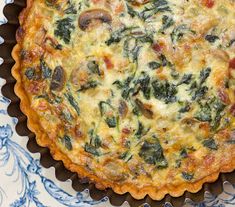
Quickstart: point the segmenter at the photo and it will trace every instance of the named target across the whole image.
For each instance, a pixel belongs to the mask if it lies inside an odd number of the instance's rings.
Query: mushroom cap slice
[[[81,13],[79,17],[78,22],[80,29],[84,31],[85,30],[87,29],[92,20],[99,20],[104,23],[111,23],[112,19],[112,18],[109,12],[103,9],[91,9],[93,10],[88,10]]]
[[[60,66],[57,66],[54,71],[52,76],[52,80],[50,85],[50,89],[54,91],[61,91],[63,89],[65,82],[65,73],[64,69]]]
[[[143,115],[148,119],[153,119],[154,114],[153,113],[148,106],[144,104],[138,99],[136,99],[135,102],[137,106]]]
[[[135,6],[138,6],[143,5],[149,3],[149,0],[131,0],[130,3]]]

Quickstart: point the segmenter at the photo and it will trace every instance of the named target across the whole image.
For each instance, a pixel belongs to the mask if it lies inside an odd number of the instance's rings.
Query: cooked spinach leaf
[[[100,137],[96,134],[94,129],[90,129],[92,130],[89,130],[88,135],[89,133],[90,141],[90,145],[94,146],[95,148],[99,148],[100,147],[102,143]]]
[[[137,39],[135,38],[130,38],[132,37],[128,38],[124,41],[123,52],[124,50],[124,55],[130,59],[131,59],[132,62],[134,62],[138,63],[138,58],[140,51],[140,50],[142,47],[139,43]]]
[[[32,68],[30,67],[26,69],[25,72],[26,73],[24,73],[28,80],[33,80],[35,78],[36,72],[35,68]]]
[[[121,89],[122,91],[122,93],[121,94],[124,99],[127,99],[129,96],[131,92],[132,90],[133,92],[133,88],[130,87],[130,85],[133,79],[134,79],[134,75],[127,77],[124,81],[120,81],[118,80],[113,83],[113,85],[116,85],[118,89]]]
[[[63,40],[66,44],[69,44],[71,39],[71,34],[72,32],[75,28],[74,24],[72,19],[68,17],[66,17],[66,18],[58,20],[57,20],[55,24],[56,24],[56,28],[54,32],[54,35],[58,37]]]
[[[206,86],[202,86],[198,88],[194,93],[192,97],[192,100],[199,100],[203,98],[208,91],[208,87]]]
[[[139,155],[146,163],[156,165],[158,169],[159,168],[166,168],[168,167],[168,163],[164,155],[163,150],[161,146],[159,141],[156,138],[155,143],[153,143],[148,141],[144,141],[143,145],[142,145],[140,150]]]
[[[41,99],[45,99],[45,100],[49,102],[47,103],[54,104],[58,104],[62,102],[62,97],[56,95],[52,93],[48,94],[48,93],[46,94],[42,94],[38,96],[37,96],[34,98]]]
[[[162,26],[160,30],[160,32],[163,32],[167,29],[173,25],[174,25],[175,22],[174,22],[173,18],[170,17],[166,15],[163,15],[162,20]]]
[[[138,12],[133,9],[129,4],[126,4],[127,8],[127,11],[129,15],[133,18],[136,16],[139,16]]]
[[[203,146],[209,148],[211,150],[217,150],[218,148],[218,146],[213,138],[210,138],[203,141]]]
[[[196,119],[203,122],[210,122],[212,119],[212,114],[211,116],[212,111],[209,104],[207,103],[203,104],[200,104],[200,108],[197,112],[195,116]]]
[[[72,107],[74,108],[78,115],[80,115],[80,109],[78,105],[78,104],[74,98],[71,93],[68,93],[64,94],[67,99]]]
[[[177,85],[188,84],[191,82],[193,75],[191,74],[184,74],[182,78]]]
[[[139,13],[140,18],[144,20],[144,21],[150,18],[154,15],[158,13],[169,11],[171,11],[170,7],[167,1],[165,0],[153,0],[149,5],[145,6],[143,10]]]
[[[212,104],[212,109],[214,112],[214,118],[212,122],[211,121],[211,126],[213,130],[215,130],[219,127],[221,119],[222,119],[222,114],[226,106],[224,103],[221,103],[223,102],[218,99],[216,97]]]
[[[155,62],[157,61],[153,61],[148,63],[148,67],[153,70],[157,69],[161,67],[161,63]]]
[[[136,135],[137,139],[140,139],[143,135],[145,133],[144,130],[145,132],[143,124],[139,121],[138,124],[138,129],[135,134],[135,137]]]
[[[170,35],[171,37],[171,39],[174,44],[178,41],[182,39],[184,35],[190,32],[190,33],[195,34],[195,31],[192,31],[186,24],[182,24],[178,26],[174,28],[174,29]]]
[[[99,108],[102,118],[103,116],[106,123],[109,127],[110,128],[115,128],[117,125],[118,120],[117,119],[113,114],[114,113],[114,109],[111,105],[110,103],[103,101],[102,100],[99,104]]]
[[[231,144],[235,144],[235,140],[233,139],[226,141],[226,143]]]
[[[98,149],[93,146],[93,145],[86,143],[84,149],[85,151],[95,156],[100,156],[100,152],[97,150]]]
[[[52,71],[43,59],[40,59],[40,68],[42,72],[42,77],[45,79],[50,78],[52,75]]]
[[[204,98],[204,97],[208,91],[208,87],[204,85],[206,81],[210,75],[211,71],[211,68],[209,67],[207,68],[206,68],[200,71],[199,79],[198,81],[194,81],[191,85],[189,89],[191,91],[190,94],[192,94],[192,100],[196,100],[199,101]]]
[[[175,162],[175,168],[180,168],[182,163],[181,159],[177,159]]]
[[[87,65],[88,68],[91,72],[100,76],[101,74],[98,63],[95,61],[89,61]]]
[[[230,41],[227,45],[227,47],[231,47],[235,42],[235,39],[234,39],[230,40]]]
[[[199,79],[200,77],[200,81],[199,85],[203,84],[207,79],[210,75],[211,71],[211,68],[209,67],[204,69],[200,72],[200,76]]]
[[[65,14],[77,14],[77,11],[75,7],[75,4],[73,3],[69,0],[67,1],[68,7],[64,10]]]
[[[181,149],[180,153],[180,157],[183,158],[187,158],[188,156],[187,150],[184,148],[182,149]]]
[[[125,161],[126,162],[130,161],[132,159],[133,155],[131,155],[129,151],[127,151],[123,153],[119,156],[119,159],[121,159]]]
[[[194,174],[192,173],[182,172],[182,176],[186,181],[190,181],[194,178]]]
[[[76,91],[80,92],[83,92],[89,89],[92,89],[97,87],[98,86],[98,82],[94,80],[90,80],[92,81],[88,81],[86,84],[82,85],[80,89]]]
[[[107,102],[103,101],[100,101],[102,102],[99,102],[99,108],[101,115],[102,116],[103,116],[107,113],[114,110],[114,109],[109,102],[105,101]]]
[[[147,73],[143,72],[142,72],[138,78],[134,81],[135,87],[136,90],[138,91],[139,88],[143,93],[144,97],[148,100],[150,99],[150,94],[151,90],[150,85],[150,77]],[[136,93],[137,93],[137,92],[133,92]]]
[[[200,121],[210,122],[210,125],[212,130],[216,130],[220,125],[220,122],[222,118],[223,112],[226,106],[226,105],[217,98],[215,97],[208,100],[204,103],[203,104],[199,102],[200,108],[197,112],[195,116],[195,118],[199,120]]]
[[[205,38],[205,40],[209,41],[207,42],[214,43],[217,39],[218,41],[219,37],[215,35],[206,35]]]
[[[167,59],[165,56],[166,55],[161,54],[160,57],[159,57],[162,63],[163,68],[164,67],[168,65],[172,65],[171,64]]]
[[[66,120],[66,121],[70,122],[74,119],[73,118],[69,110],[67,109],[63,109],[61,112],[62,119]]]
[[[166,102],[164,103],[171,103],[177,101],[177,97],[176,96],[177,92],[177,88],[176,85],[170,83],[166,80],[160,81],[161,80],[156,80],[152,82],[153,92],[154,95],[156,99],[162,100]]]
[[[105,120],[106,124],[110,127],[108,128],[115,128],[117,125],[117,121],[116,117],[112,116],[113,117],[107,117]]]
[[[182,108],[180,108],[179,113],[185,113],[189,111],[190,111],[191,108],[190,103],[186,102]]]
[[[109,47],[111,44],[118,43],[119,43],[125,35],[125,33],[130,31],[136,27],[124,27],[120,29],[113,32],[112,31],[110,38],[105,42]]]
[[[67,150],[71,151],[73,149],[71,141],[71,137],[67,135],[64,135],[64,136],[61,140],[64,145],[65,146]]]

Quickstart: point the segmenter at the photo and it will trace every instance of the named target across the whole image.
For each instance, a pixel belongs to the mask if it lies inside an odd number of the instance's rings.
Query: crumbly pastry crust
[[[135,184],[128,182],[121,182],[121,183],[110,180],[104,179],[87,170],[84,166],[76,164],[60,149],[58,147],[54,141],[50,139],[45,131],[41,125],[39,116],[31,106],[29,98],[22,83],[21,66],[20,51],[21,53],[23,38],[18,36],[17,39],[17,44],[14,48],[12,52],[12,56],[15,61],[15,64],[12,70],[12,74],[16,80],[15,91],[16,95],[21,99],[20,106],[22,111],[28,118],[28,127],[31,131],[35,133],[37,142],[41,146],[49,148],[52,155],[55,160],[62,160],[66,168],[74,172],[78,173],[79,176],[83,178],[88,178],[90,182],[95,183],[96,187],[100,189],[112,188],[116,193],[121,194],[128,192],[136,199],[141,199],[148,195],[155,200],[161,200],[167,194],[176,197],[180,196],[186,191],[192,192],[196,192],[201,189],[203,184],[207,182],[214,182],[218,177],[220,173],[230,172],[235,169],[235,161],[234,157],[228,162],[224,166],[220,166],[219,170],[213,171],[206,176],[196,181],[180,183],[180,185],[175,185],[167,184],[158,189],[154,186],[145,186],[138,188]],[[28,15],[33,4],[33,0],[27,0],[27,7],[21,12],[20,17],[20,22],[22,27]]]

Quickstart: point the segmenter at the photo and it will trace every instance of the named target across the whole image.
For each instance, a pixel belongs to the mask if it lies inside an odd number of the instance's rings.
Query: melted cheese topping
[[[235,56],[235,3],[231,0],[218,1],[176,0],[143,1],[105,0],[35,0],[25,21],[17,35],[22,44],[21,58],[22,62],[22,83],[28,95],[32,107],[38,115],[39,121],[49,139],[56,143],[59,149],[74,162],[104,180],[121,183],[132,183],[138,188],[145,186],[154,186],[158,188],[167,185],[179,185],[185,182],[195,182],[215,172],[235,158],[234,117],[234,91],[233,68],[229,68],[229,63]]]

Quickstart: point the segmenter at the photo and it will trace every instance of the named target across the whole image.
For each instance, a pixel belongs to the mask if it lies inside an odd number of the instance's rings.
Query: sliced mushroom
[[[86,30],[91,22],[93,21],[91,20],[99,20],[104,23],[111,23],[112,19],[112,18],[108,11],[101,9],[91,9],[93,10],[89,10],[82,13],[81,14],[78,21],[80,29],[82,30]]]
[[[127,174],[124,173],[123,168],[120,163],[112,160],[105,161],[107,162],[103,164],[103,166],[104,172],[106,177],[111,180],[117,182],[121,182],[123,181],[127,178]]]
[[[149,0],[132,0],[130,1],[132,5],[137,6],[143,5],[149,2]]]
[[[119,113],[123,119],[124,118],[125,118],[128,112],[128,107],[125,101],[121,100],[119,103],[119,107],[118,108]]]
[[[52,77],[51,86],[50,84],[50,89],[56,91],[61,91],[63,89],[65,82],[65,73],[64,69],[60,66],[57,66],[54,71]]]
[[[145,104],[144,104],[138,99],[136,99],[135,102],[137,106],[143,115],[148,119],[153,119],[153,112],[151,111],[149,106]]]

